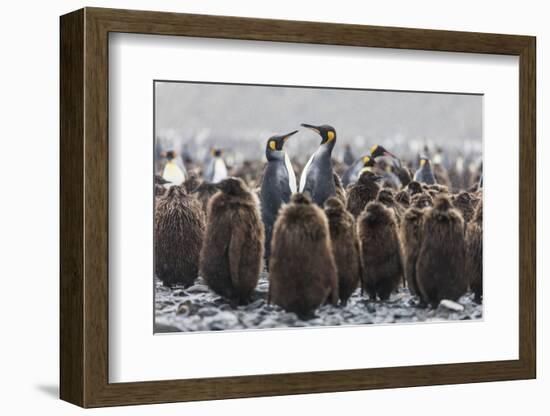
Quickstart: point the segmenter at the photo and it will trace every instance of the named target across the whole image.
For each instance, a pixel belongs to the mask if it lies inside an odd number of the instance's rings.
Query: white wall
[[[91,411],[87,414],[187,414],[200,415],[238,412],[242,414],[276,414],[308,411],[317,414],[355,413],[360,412],[417,415],[445,414],[450,415],[493,413],[536,413],[539,408],[548,408],[549,367],[543,349],[550,333],[542,331],[547,312],[541,300],[550,296],[549,287],[543,283],[543,240],[548,238],[548,222],[543,222],[543,175],[548,177],[548,170],[541,166],[544,159],[548,158],[550,146],[543,141],[544,105],[550,94],[545,76],[550,68],[544,64],[550,54],[550,28],[544,1],[408,1],[360,2],[351,0],[299,2],[295,0],[259,1],[235,0],[223,3],[215,0],[169,1],[80,1],[58,0],[46,2],[4,2],[0,19],[2,58],[0,62],[0,141],[0,179],[3,195],[0,205],[0,279],[1,338],[0,349],[0,408],[5,415],[37,410],[44,414],[76,414],[80,409],[56,399],[58,380],[58,62],[58,16],[83,6],[97,6],[306,20],[536,35],[538,44],[538,159],[539,163],[538,240],[538,319],[539,349],[538,380],[346,393],[149,406]]]

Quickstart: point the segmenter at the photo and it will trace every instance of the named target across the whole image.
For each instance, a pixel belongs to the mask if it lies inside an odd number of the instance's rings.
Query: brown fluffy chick
[[[382,300],[387,300],[392,292],[397,289],[403,275],[403,269],[401,251],[396,220],[393,211],[378,202],[370,202],[358,219],[358,232],[361,245],[362,275],[363,286],[366,290],[371,300],[376,300],[377,296]]]
[[[200,267],[201,275],[213,291],[228,300],[232,305],[248,303],[257,284],[262,265],[262,260],[264,248],[264,228],[259,209],[259,203],[257,197],[251,192],[242,179],[236,178],[228,178],[216,184],[219,190],[210,200],[208,204],[207,226],[203,245],[200,257]]]
[[[400,229],[400,239],[402,246],[404,273],[408,288],[412,295],[419,295],[418,288],[416,282],[416,265],[421,244],[424,211],[417,208],[411,207],[404,214]]]
[[[187,193],[191,193],[197,189],[200,185],[201,181],[196,173],[190,173],[188,178],[182,183],[182,186],[186,189]]]
[[[475,208],[476,203],[477,205],[477,199],[473,195],[468,192],[461,192],[452,196],[452,202],[454,207],[459,210],[463,217],[465,224],[467,224],[472,218],[474,214]]]
[[[378,194],[380,187],[377,182],[381,177],[369,171],[365,171],[360,176],[357,182],[349,187],[348,190],[347,210],[356,218],[360,215],[363,210],[368,203],[375,200]]]
[[[332,251],[328,221],[323,210],[313,203],[309,196],[301,193],[293,194],[289,203],[282,206],[274,226],[271,249],[269,283],[268,302],[276,304],[289,312],[294,312],[300,317],[306,319],[312,317],[314,311],[330,297],[330,302],[335,305],[338,301],[338,278],[336,265]]]
[[[204,181],[197,186],[192,192],[200,202],[204,212],[207,214],[208,212],[208,204],[211,198],[217,193],[219,189],[218,190],[217,184],[206,182]]]
[[[156,199],[155,208],[155,226],[154,231],[155,243],[154,247],[155,255],[155,271],[158,278],[167,286],[172,286],[178,284],[189,286],[193,284],[198,275],[199,257],[205,229],[205,216],[198,201],[179,186],[172,186],[161,196]]]
[[[324,208],[328,220],[332,247],[332,251],[336,263],[338,274],[339,297],[342,304],[345,305],[352,294],[356,289],[360,280],[361,267],[360,266],[359,241],[357,236],[354,217],[345,208],[341,201],[337,197],[332,197],[325,201]]]
[[[470,289],[474,292],[476,302],[481,303],[483,295],[483,286],[482,282],[483,268],[482,254],[483,250],[483,204],[481,200],[477,205],[473,219],[467,224],[466,233],[466,259],[465,263],[466,271],[466,275],[469,279],[470,285]]]
[[[464,274],[464,260],[465,252],[464,225],[462,216],[457,210],[453,208],[450,199],[444,195],[440,195],[436,200],[433,207],[425,211],[422,232],[422,241],[418,257],[416,271],[416,281],[420,296],[423,302],[435,307],[445,298],[456,302],[467,290],[468,282]]]
[[[411,198],[409,193],[404,189],[402,189],[395,194],[395,201],[399,203],[402,207],[406,209],[409,208],[410,204],[410,200]]]

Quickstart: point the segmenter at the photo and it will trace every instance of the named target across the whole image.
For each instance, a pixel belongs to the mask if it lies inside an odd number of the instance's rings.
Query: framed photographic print
[[[61,398],[84,407],[92,407],[522,379],[536,377],[535,172],[535,37],[90,8],[61,16],[61,293],[60,318]]]

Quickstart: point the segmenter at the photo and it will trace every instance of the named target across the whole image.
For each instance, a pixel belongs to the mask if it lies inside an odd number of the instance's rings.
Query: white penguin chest
[[[185,176],[182,170],[172,161],[168,161],[165,165],[162,176],[166,181],[171,182],[165,185],[168,187],[172,185],[179,185],[184,182]]]
[[[213,171],[212,182],[215,183],[219,182],[224,179],[226,179],[228,174],[226,166],[224,162],[221,158],[216,158],[214,161]]]

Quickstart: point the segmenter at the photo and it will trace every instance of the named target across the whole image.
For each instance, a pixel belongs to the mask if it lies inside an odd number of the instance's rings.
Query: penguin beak
[[[302,123],[301,126],[307,128],[308,128],[315,131],[319,134],[320,134],[320,130],[319,127],[313,125]]]
[[[296,130],[292,132],[287,134],[283,137],[283,141],[285,142],[292,136],[298,132],[298,130]]]

